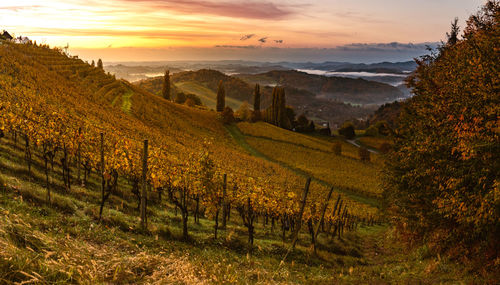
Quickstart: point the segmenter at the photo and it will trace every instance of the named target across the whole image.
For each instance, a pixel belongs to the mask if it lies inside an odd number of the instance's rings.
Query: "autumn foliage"
[[[499,68],[500,56],[498,49],[500,34],[499,22],[500,16],[500,6],[497,1],[489,1],[479,13],[468,20],[462,39],[451,39],[440,47],[436,53],[417,59],[418,68],[408,81],[408,85],[416,95],[407,104],[402,114],[400,124],[395,134],[394,152],[391,152],[386,195],[390,205],[389,210],[402,232],[425,242],[438,252],[445,252],[468,261],[476,259],[486,260],[488,265],[498,266],[498,253],[500,242],[500,202],[498,172],[500,168],[499,118],[500,88]],[[489,266],[481,266],[484,271]]]

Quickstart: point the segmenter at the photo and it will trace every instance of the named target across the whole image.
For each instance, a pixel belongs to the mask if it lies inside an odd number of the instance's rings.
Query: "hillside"
[[[258,83],[264,85],[274,85],[278,84],[308,91],[314,94],[320,98],[329,99],[355,104],[378,104],[395,100],[402,97],[403,93],[395,87],[379,82],[369,81],[362,79],[357,79],[338,77],[329,77],[305,73],[298,71],[272,71],[270,72],[253,75],[237,75],[242,79],[253,84]]]
[[[219,121],[216,113],[171,103],[89,65],[75,57],[69,58],[59,50],[36,46],[5,43],[0,47],[1,127],[3,135],[1,153],[2,211],[4,215],[0,232],[0,243],[6,250],[1,253],[3,279],[24,280],[35,278],[42,280],[83,280],[108,281],[124,278],[129,281],[170,280],[161,267],[138,275],[129,272],[145,260],[150,265],[169,262],[189,264],[195,262],[212,263],[226,254],[214,244],[208,256],[192,261],[180,251],[167,250],[170,254],[163,253],[171,232],[175,239],[181,236],[212,244],[214,201],[206,185],[221,185],[223,172],[227,174],[228,200],[234,215],[252,219],[242,224],[234,217],[221,235],[225,236],[229,257],[234,263],[241,258],[238,248],[245,248],[246,228],[252,236],[256,229],[256,256],[273,256],[265,270],[278,266],[286,247],[280,240],[279,235],[267,234],[265,228],[254,224],[254,219],[272,218],[274,223],[297,214],[301,194],[306,178],[300,173],[271,160],[252,155]],[[147,178],[149,227],[145,236],[138,222],[138,184],[140,180],[142,139],[150,140]],[[379,217],[377,209],[352,199],[337,189],[349,216],[372,223]],[[312,180],[308,203],[315,206],[328,191],[328,185]],[[199,278],[207,278],[223,268],[205,269],[213,273],[204,273],[188,269]],[[103,151],[105,164],[101,165],[99,154],[99,133],[103,133]],[[45,257],[36,259],[43,272],[28,261],[33,259],[30,249]],[[305,231],[296,250],[306,253],[307,246]],[[188,220],[196,200],[200,207],[193,223]],[[308,205],[303,216],[313,220],[317,213]],[[92,258],[97,244],[102,244],[107,239],[99,257]],[[338,214],[329,212],[324,221],[340,221]],[[95,263],[95,269],[82,271],[80,265]],[[58,242],[60,234],[71,236],[64,245]],[[75,228],[56,228],[70,220]],[[32,204],[44,211],[30,215]],[[179,209],[182,219],[173,215],[174,209]],[[293,234],[290,229],[283,228],[283,235]],[[127,247],[127,253],[120,253],[117,247]],[[345,233],[355,225],[345,223]],[[85,238],[93,233],[94,227],[98,237]],[[77,244],[84,247],[75,253]],[[114,273],[102,269],[111,267]],[[273,278],[269,270],[266,278]],[[243,275],[235,278],[250,278]]]
[[[175,283],[195,284],[232,283],[368,283],[383,281],[406,283],[417,278],[427,283],[468,278],[456,264],[443,260],[438,262],[447,269],[430,269],[437,261],[416,251],[402,255],[403,245],[394,241],[394,232],[388,228],[380,213],[381,191],[377,169],[383,162],[383,157],[374,153],[370,162],[360,161],[357,148],[339,139],[303,135],[280,129],[265,123],[223,125],[216,112],[172,103],[90,65],[75,57],[68,57],[61,50],[30,44],[16,44],[4,42],[0,49],[0,280],[10,283],[111,283],[156,284]],[[333,154],[333,143],[341,143],[341,155]],[[150,147],[142,148],[146,138]],[[407,267],[398,266],[404,260]]]
[[[191,93],[198,95],[208,108],[215,109],[217,87],[220,80],[224,82],[226,93],[226,104],[235,110],[239,108],[242,102],[246,101],[252,104],[253,102],[254,83],[248,83],[236,77],[227,75],[215,70],[201,69],[203,70],[176,73],[171,76],[171,81],[173,84],[172,97],[178,92]],[[287,104],[294,107],[297,115],[304,113],[313,120],[322,121],[328,121],[339,125],[347,120],[361,118],[367,118],[376,108],[363,108],[345,104],[340,101],[321,98],[309,91],[291,86],[285,86],[287,97]],[[155,94],[160,94],[162,86],[163,77],[157,77],[136,82],[134,84]],[[272,97],[272,88],[267,81],[260,81],[262,88],[261,107],[266,108],[271,105]]]

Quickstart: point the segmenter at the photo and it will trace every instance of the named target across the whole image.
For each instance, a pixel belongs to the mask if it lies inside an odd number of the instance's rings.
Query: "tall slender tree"
[[[97,66],[98,68],[103,70],[103,63],[101,59],[99,57],[97,64]]]
[[[287,119],[286,112],[286,107],[285,92],[284,88],[280,88],[279,90],[278,103],[278,116],[277,118],[278,122],[278,126],[283,128],[286,127],[287,127],[286,120]]]
[[[251,120],[255,122],[261,120],[260,101],[261,96],[260,91],[260,85],[258,84],[255,85],[254,96],[254,110],[252,114],[252,118]]]
[[[162,93],[162,97],[167,100],[169,100],[171,99],[170,94],[171,91],[170,86],[170,77],[169,70],[166,70],[165,73],[163,83]]]
[[[216,110],[217,112],[221,112],[224,110],[225,104],[225,91],[222,80],[219,83],[218,87],[217,96],[217,101]]]
[[[261,98],[260,89],[260,85],[258,84],[255,85],[254,96],[254,111],[259,112],[260,112],[260,96]]]

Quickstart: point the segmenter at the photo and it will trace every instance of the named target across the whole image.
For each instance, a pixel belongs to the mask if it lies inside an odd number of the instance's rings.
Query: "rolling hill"
[[[0,277],[4,280],[24,281],[33,279],[62,282],[112,282],[119,280],[135,283],[157,280],[177,282],[188,276],[166,274],[172,267],[157,267],[156,264],[178,263],[186,267],[193,279],[234,278],[244,283],[252,277],[244,274],[236,275],[221,271],[227,264],[204,269],[205,273],[193,270],[196,264],[213,264],[215,260],[229,259],[232,264],[239,264],[242,258],[241,247],[246,248],[246,231],[251,237],[256,230],[256,256],[272,256],[260,270],[266,280],[286,280],[272,275],[272,268],[279,265],[286,247],[280,240],[281,233],[266,233],[266,225],[257,225],[253,220],[272,219],[272,225],[296,217],[306,178],[303,173],[290,168],[273,159],[257,155],[255,149],[237,138],[231,127],[224,126],[215,112],[172,103],[90,65],[75,57],[69,57],[60,50],[31,44],[16,44],[5,42],[0,47],[0,127],[2,134],[0,153],[0,210],[3,214],[0,229]],[[227,174],[228,193],[226,197],[234,215],[240,215],[246,222],[233,217],[221,234],[225,236],[224,251],[213,238],[214,201],[208,189],[221,189],[223,174]],[[372,223],[378,219],[378,208],[352,198],[339,188],[333,192],[345,202],[343,209],[361,222]],[[148,170],[143,184],[148,194],[148,228],[144,229],[138,222],[138,184],[141,180],[141,164],[142,146],[144,139],[149,141]],[[304,216],[311,220],[319,214],[315,211],[328,191],[330,185],[313,180]],[[207,244],[209,250],[190,259],[183,252],[197,249],[177,241],[182,234],[184,240],[194,239]],[[297,252],[307,251],[306,232],[301,232]],[[329,211],[324,220],[333,223],[340,220],[339,214]],[[302,270],[293,276],[304,279],[310,274]],[[291,229],[283,227],[281,231],[286,242]],[[146,267],[146,272],[136,273],[138,266]],[[355,227],[353,222],[345,225],[345,231]],[[188,220],[195,208],[194,223]],[[178,210],[182,212],[182,219],[173,214]],[[348,264],[361,262],[356,256]],[[238,266],[233,273],[247,270]],[[247,242],[252,249],[253,238]],[[354,249],[355,244],[344,245]]]
[[[253,84],[258,83],[264,85],[282,85],[296,88],[300,90],[305,90],[314,94],[319,98],[334,100],[341,102],[355,104],[378,104],[396,100],[402,97],[403,93],[395,87],[383,83],[365,80],[360,78],[356,79],[339,77],[329,77],[305,73],[298,71],[272,71],[266,73],[251,75],[237,75],[242,79]]]
[[[215,104],[218,81],[223,80],[226,92],[226,100],[228,105],[236,111],[244,100],[253,104],[254,83],[261,83],[261,108],[266,108],[271,105],[273,87],[265,85],[276,85],[270,83],[269,78],[258,76],[251,77],[257,80],[253,82],[248,82],[241,79],[239,77],[229,76],[215,70],[201,69],[203,70],[176,73],[171,76],[171,81],[174,87],[172,93],[173,97],[177,92],[192,93],[198,95],[206,106],[213,109]],[[287,104],[293,107],[298,115],[303,113],[312,119],[318,121],[327,121],[339,125],[345,121],[351,119],[366,118],[376,109],[373,107],[360,107],[349,104],[345,104],[338,100],[328,99],[319,97],[313,92],[291,86],[285,85],[287,97]],[[155,94],[160,94],[162,86],[163,77],[157,77],[136,82],[134,84]]]
[[[0,52],[0,281],[7,284],[25,283],[46,284],[82,283],[87,284],[127,283],[131,284],[304,283],[371,283],[388,280],[394,283],[406,283],[415,279],[431,282],[436,278],[425,269],[436,264],[432,258],[424,259],[419,251],[412,255],[402,254],[403,244],[388,238],[392,234],[380,214],[381,192],[377,170],[384,158],[374,153],[371,162],[360,161],[357,148],[337,138],[298,134],[262,122],[224,125],[216,112],[170,102],[124,80],[118,80],[110,74],[60,50],[38,45],[1,42]],[[185,74],[177,87],[213,94],[205,85],[189,84],[194,74]],[[463,271],[451,263],[443,263],[447,268],[445,280],[463,279]],[[331,145],[341,143],[342,154],[334,154]]]

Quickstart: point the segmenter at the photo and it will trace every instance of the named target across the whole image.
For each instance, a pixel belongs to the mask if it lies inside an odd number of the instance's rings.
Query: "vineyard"
[[[253,283],[328,282],[342,278],[349,282],[371,280],[381,269],[377,265],[372,269],[365,259],[360,236],[372,247],[386,234],[379,211],[381,188],[377,172],[384,160],[373,154],[369,162],[360,161],[357,148],[338,139],[293,133],[265,123],[239,123],[235,126],[225,126],[217,113],[205,109],[175,104],[107,73],[102,69],[50,47],[6,42],[0,45],[0,229],[0,280],[40,283],[74,282],[177,283]],[[398,271],[383,269],[395,280],[409,278]],[[334,145],[340,145],[340,153],[334,153]],[[365,265],[374,272],[366,275]],[[235,137],[235,129],[243,140]]]
[[[357,148],[338,139],[330,139],[318,138],[292,132],[264,123],[251,124],[247,123],[239,123],[238,127],[246,136],[246,140],[250,146],[272,159],[294,168],[301,170],[318,179],[326,182],[337,189],[344,189],[361,194],[365,196],[380,197],[382,190],[378,176],[383,163],[381,158],[377,155],[373,155],[370,163],[360,161]],[[336,142],[341,144],[341,155],[334,154],[332,150],[333,146]]]
[[[76,185],[86,185],[92,172],[101,179],[100,220],[106,215],[105,206],[109,199],[119,193],[120,183],[127,181],[141,208],[141,222],[147,224],[145,200],[161,199],[163,193],[182,214],[184,227],[183,236],[188,239],[187,220],[194,206],[194,220],[201,216],[218,217],[220,213],[224,224],[229,212],[236,210],[240,215],[249,234],[249,244],[253,243],[254,221],[260,217],[281,223],[284,237],[287,230],[296,236],[302,222],[322,226],[323,230],[338,234],[346,228],[352,229],[360,222],[371,223],[377,219],[377,211],[336,194],[327,187],[314,181],[306,184],[305,178],[278,164],[244,154],[241,148],[233,142],[215,113],[174,104],[115,78],[75,57],[68,57],[59,50],[27,44],[5,44],[0,47],[1,73],[0,77],[1,101],[0,127],[3,135],[9,136],[17,147],[22,145],[26,165],[29,175],[38,159],[42,161],[45,180],[43,185],[46,189],[46,203],[51,204],[60,190],[53,182],[59,165],[64,183],[64,193],[70,193]],[[146,139],[150,148],[143,146]]]

